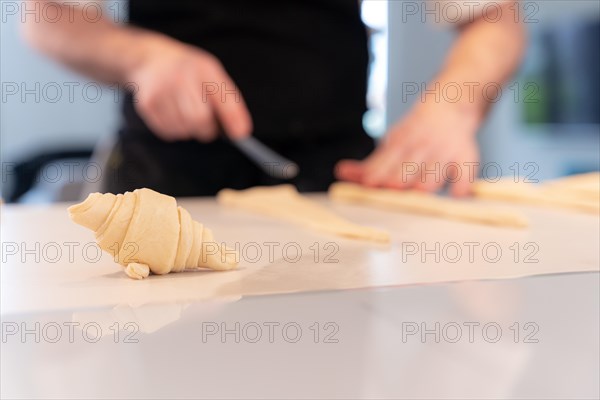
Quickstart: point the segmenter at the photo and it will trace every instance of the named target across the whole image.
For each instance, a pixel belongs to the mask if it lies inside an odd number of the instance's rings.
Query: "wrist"
[[[451,105],[462,114],[475,118],[479,120],[483,119],[489,106],[489,102],[486,98],[486,96],[496,97],[495,89],[499,87],[498,85],[490,85],[471,79],[466,79],[455,74],[448,74],[442,73],[432,80],[428,85],[428,89],[437,92],[437,96],[440,102]]]
[[[129,49],[128,55],[123,58],[123,62],[121,66],[121,74],[122,81],[126,83],[135,82],[138,72],[154,60],[168,57],[168,52],[182,44],[162,34],[135,28],[129,28],[126,36],[123,40],[125,43],[125,48]]]

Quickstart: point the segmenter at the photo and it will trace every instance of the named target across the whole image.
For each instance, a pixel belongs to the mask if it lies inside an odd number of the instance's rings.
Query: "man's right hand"
[[[127,75],[127,81],[136,85],[135,107],[148,126],[161,138],[168,141],[195,139],[206,142],[216,139],[220,125],[230,138],[241,138],[250,135],[252,128],[252,122],[250,114],[239,90],[218,59],[210,53],[165,37],[152,35],[141,39],[144,48],[141,59]]]

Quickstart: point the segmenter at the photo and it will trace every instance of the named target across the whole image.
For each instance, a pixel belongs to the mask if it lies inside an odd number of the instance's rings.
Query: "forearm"
[[[74,69],[95,79],[106,82],[126,82],[130,73],[140,64],[144,61],[153,43],[170,40],[159,34],[135,28],[117,25],[105,19],[93,22],[85,19],[84,14],[77,9],[73,12],[72,6],[62,6],[62,18],[58,21],[46,21],[41,17],[38,22],[30,18],[24,26],[24,34],[27,41],[42,52]]]
[[[490,100],[495,100],[496,94],[494,86],[503,84],[508,80],[520,63],[525,47],[525,29],[522,23],[516,18],[513,9],[519,4],[507,3],[502,6],[502,16],[496,21],[496,16],[481,17],[463,27],[457,40],[450,52],[443,68],[434,80],[442,85],[450,83],[457,83],[463,89],[460,102],[470,107],[474,107],[483,114],[487,110]]]

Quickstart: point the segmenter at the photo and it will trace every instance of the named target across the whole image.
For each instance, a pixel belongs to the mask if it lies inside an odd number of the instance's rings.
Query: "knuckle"
[[[140,111],[145,112],[154,112],[158,107],[159,97],[151,93],[147,93],[143,94],[140,94],[137,99],[136,106]]]
[[[222,68],[220,61],[215,57],[211,55],[207,55],[198,60],[197,65],[202,72],[210,76],[216,75]]]

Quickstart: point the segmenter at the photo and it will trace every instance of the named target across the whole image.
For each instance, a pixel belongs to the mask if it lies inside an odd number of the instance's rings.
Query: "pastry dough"
[[[563,192],[568,192],[575,196],[580,198],[598,202],[600,201],[600,172],[592,172],[583,174],[575,175],[546,182],[542,185],[548,190],[555,190]]]
[[[217,196],[218,202],[223,205],[239,207],[244,209],[301,225],[317,230],[326,232],[345,237],[383,242],[390,241],[389,233],[372,228],[355,224],[333,213],[311,200],[298,193],[293,185],[280,185],[268,187],[257,187],[240,191],[225,189],[219,192]]]
[[[473,187],[473,192],[477,197],[516,202],[537,205],[572,209],[578,211],[596,214],[600,213],[600,201],[594,199],[588,195],[582,195],[576,191],[569,189],[570,184],[566,183],[556,183],[550,182],[545,184],[537,185],[521,182],[515,182],[511,179],[503,179],[496,182],[489,182],[481,180],[476,182]]]
[[[94,231],[99,247],[113,256],[116,261],[126,267],[125,273],[133,279],[142,279],[148,276],[150,271],[155,274],[164,274],[183,271],[187,269],[206,268],[218,270],[227,270],[237,267],[238,256],[235,251],[220,246],[214,240],[211,230],[194,220],[186,210],[177,206],[175,198],[145,188],[119,195],[95,193],[89,195],[85,201],[68,209],[71,219],[78,224]]]
[[[477,207],[472,204],[464,203],[415,190],[402,190],[371,188],[365,187],[357,184],[342,182],[336,182],[329,188],[329,196],[334,201],[350,203],[360,203],[393,209],[413,212],[469,222],[512,227],[525,227],[529,224],[524,217],[517,213],[489,208],[481,206]]]

